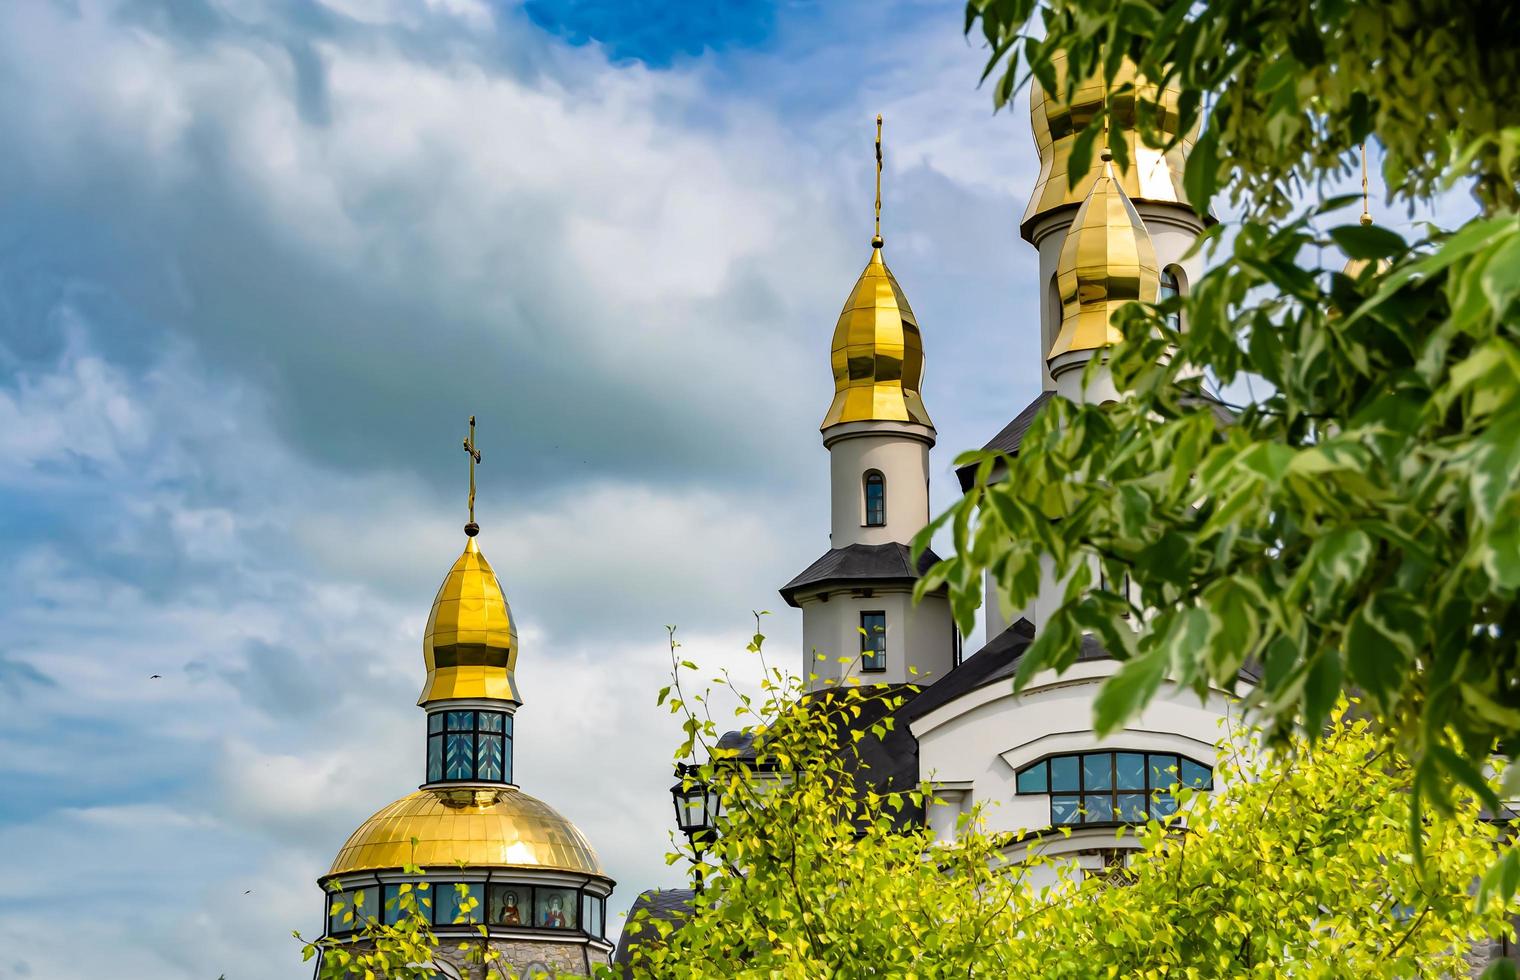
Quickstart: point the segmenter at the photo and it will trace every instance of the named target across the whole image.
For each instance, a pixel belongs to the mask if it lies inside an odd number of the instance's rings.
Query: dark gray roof
[[[798,606],[793,597],[804,588],[834,583],[912,582],[940,559],[931,549],[926,549],[915,567],[912,561],[911,548],[905,544],[893,542],[879,545],[854,544],[828,551],[780,589],[780,594],[792,606]]]
[[[905,721],[911,721],[976,689],[1001,680],[1011,679],[1022,656],[1034,639],[1035,627],[1026,619],[1020,618],[905,706],[902,712]],[[1095,638],[1085,635],[1077,660],[1099,659],[1109,656]]]
[[[656,929],[647,921],[635,922],[635,914],[647,909],[648,918],[669,921],[681,918],[690,910],[690,903],[695,893],[690,889],[651,889],[640,894],[629,911],[615,951],[613,962],[625,976],[631,976],[631,961],[635,947],[658,936]]]
[[[1053,391],[1046,390],[1042,392],[987,443],[982,447],[984,451],[996,451],[1011,454],[1016,454],[1026,433],[1041,409],[1054,395]],[[977,464],[969,464],[957,469],[956,473],[963,491],[969,491],[974,481]]]

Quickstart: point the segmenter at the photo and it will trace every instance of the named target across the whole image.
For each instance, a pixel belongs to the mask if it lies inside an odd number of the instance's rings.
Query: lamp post
[[[716,824],[721,808],[721,795],[718,789],[701,779],[699,766],[679,763],[676,769],[676,781],[671,790],[678,829],[686,835],[692,847],[696,889],[701,892],[703,880],[700,865],[700,849],[711,842],[716,838]]]

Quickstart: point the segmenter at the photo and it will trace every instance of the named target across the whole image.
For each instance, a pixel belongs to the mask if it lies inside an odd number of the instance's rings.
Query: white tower
[[[918,324],[904,294],[883,259],[880,226],[881,120],[878,116],[876,226],[871,258],[850,294],[835,326],[831,357],[836,393],[820,429],[831,458],[831,549],[780,590],[787,603],[804,611],[804,676],[815,675],[811,690],[857,678],[862,683],[921,683],[938,679],[955,666],[960,644],[944,593],[932,594],[915,606],[911,594],[920,570],[913,565],[908,541],[929,522],[929,452],[936,434],[920,394],[925,359]],[[938,560],[926,552],[921,568]]]

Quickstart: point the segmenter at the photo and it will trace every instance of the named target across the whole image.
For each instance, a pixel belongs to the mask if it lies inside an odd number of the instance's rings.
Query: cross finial
[[[876,163],[875,180],[876,184],[875,207],[875,228],[872,243],[873,248],[881,248],[883,241],[880,232],[881,194],[881,178],[883,165],[882,144],[882,114],[877,114],[876,122],[875,159]]]
[[[1360,146],[1362,177],[1362,192],[1364,208],[1360,220],[1361,225],[1371,225],[1373,220],[1370,214],[1368,175],[1366,150],[1364,141]]]
[[[468,499],[469,521],[464,528],[466,534],[472,538],[479,533],[479,526],[475,521],[474,510],[476,493],[475,478],[475,465],[481,461],[482,456],[476,445],[475,434],[476,418],[472,415],[469,419],[469,436],[463,440],[463,447],[470,457],[469,470],[469,490]]]

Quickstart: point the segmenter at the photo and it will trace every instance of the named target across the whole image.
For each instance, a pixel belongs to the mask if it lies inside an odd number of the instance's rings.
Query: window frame
[[[1050,753],[1016,769],[1014,781],[1015,796],[1045,795],[1049,801],[1050,825],[1056,827],[1139,825],[1177,812],[1173,787],[1184,786],[1195,790],[1212,791],[1215,786],[1213,767],[1177,751],[1155,751],[1117,747],[1110,749]],[[1131,755],[1141,756],[1143,788],[1120,785],[1118,757]],[[1076,788],[1056,790],[1051,771],[1053,761],[1075,759]],[[1106,785],[1088,785],[1088,757],[1107,756]],[[1144,799],[1143,819],[1127,819],[1121,797],[1136,797]],[[1201,768],[1208,776],[1202,784],[1185,782],[1183,776],[1186,763]],[[1088,798],[1107,803],[1107,816],[1101,819],[1089,819]],[[1041,769],[1040,779],[1044,788],[1023,788],[1026,775]],[[1157,769],[1152,759],[1175,760],[1175,772]]]
[[[513,784],[513,716],[512,712],[483,708],[444,708],[429,712],[427,726],[426,785],[472,783]],[[501,773],[499,779],[480,776],[482,737],[500,737],[502,744]],[[460,777],[449,777],[448,740],[452,737],[468,737],[470,774]],[[450,715],[470,714],[469,728],[450,728]],[[500,727],[483,727],[482,716],[500,718]]]
[[[862,477],[863,507],[863,527],[886,527],[885,482],[884,474],[878,469],[872,469],[865,472]],[[876,502],[879,506],[873,510],[872,491],[873,486],[880,489]]]
[[[885,610],[861,610],[859,624],[861,644],[860,649],[860,672],[865,673],[880,673],[886,671],[887,616]],[[871,633],[866,621],[868,617],[880,617],[880,633]],[[879,641],[879,647],[872,645],[873,641]]]

